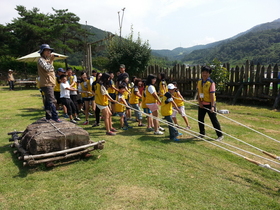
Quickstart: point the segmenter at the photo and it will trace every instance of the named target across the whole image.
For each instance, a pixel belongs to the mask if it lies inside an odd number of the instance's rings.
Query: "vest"
[[[204,102],[209,102],[209,103],[211,102],[210,95],[210,87],[213,82],[214,81],[209,78],[208,78],[204,84],[202,81],[203,80],[199,80],[197,85],[198,95],[199,99]],[[200,94],[202,93],[204,94],[204,98],[200,98]],[[214,92],[214,101],[216,101],[216,97]]]
[[[157,101],[154,97],[148,90],[148,86],[147,85],[145,89],[146,99],[146,104],[154,103],[158,102]]]
[[[95,94],[95,100],[96,104],[103,106],[107,106],[109,104],[108,99],[109,98],[105,95],[102,95],[101,92],[101,86],[98,82],[96,85]]]
[[[146,104],[146,100],[145,89],[144,90],[142,93],[142,103],[141,104],[143,109],[146,108],[148,108]]]
[[[161,115],[164,116],[171,116],[172,114],[172,103],[170,102],[166,104],[165,102],[167,99],[167,98],[164,94],[163,99],[161,105]]]
[[[131,95],[129,99],[129,103],[132,104],[138,104],[139,102],[139,96],[136,95],[134,89],[135,91],[135,87],[133,87],[131,91]]]
[[[112,79],[111,82],[111,86],[113,86],[108,88],[108,93],[112,94],[116,92],[115,89],[111,88],[114,87],[115,87],[114,81]]]
[[[184,106],[184,102],[179,96],[178,92],[176,90],[173,94],[174,98],[174,101],[178,107]]]
[[[49,72],[44,69],[43,68],[41,65],[40,66],[38,61],[37,66],[38,70],[38,74],[40,78],[39,85],[40,87],[55,86],[55,78],[56,80],[55,74],[53,70]],[[45,59],[41,57],[42,58],[38,58],[41,59],[45,60]]]
[[[56,92],[60,92],[60,83],[58,82],[59,78],[57,76],[55,80],[55,84],[54,91]]]
[[[82,98],[89,98],[93,97],[92,91],[92,87],[90,83],[90,80],[87,80],[86,83],[86,87],[84,83],[85,82],[82,82],[80,83],[82,91],[87,91],[91,93],[86,93],[82,92],[81,95]]]
[[[163,81],[160,81],[159,86],[159,93],[160,97],[164,97],[163,96],[165,93],[165,89],[163,87],[164,84],[166,87],[166,83],[165,80],[161,80]]]
[[[124,112],[126,108],[127,107],[123,106],[124,104],[122,101],[120,101],[118,97],[120,96],[117,96],[117,101],[120,103],[121,103],[121,104],[117,104],[119,103],[115,103],[115,112]],[[122,104],[123,104],[123,105],[120,105]]]
[[[71,76],[67,78],[70,85],[72,84],[74,80],[74,76]],[[72,85],[73,88],[77,89],[77,85],[76,81],[73,87]]]

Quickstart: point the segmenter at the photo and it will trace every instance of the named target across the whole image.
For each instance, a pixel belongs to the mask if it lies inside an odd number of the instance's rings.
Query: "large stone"
[[[22,147],[31,155],[40,154],[58,151],[75,147],[85,145],[90,143],[90,140],[88,132],[76,125],[68,121],[64,121],[60,123],[57,123],[51,120],[47,121],[43,118],[28,126],[24,132],[23,131],[22,137],[20,142]]]

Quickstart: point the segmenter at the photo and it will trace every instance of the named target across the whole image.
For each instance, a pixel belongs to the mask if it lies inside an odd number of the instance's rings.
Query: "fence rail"
[[[277,64],[273,66],[269,65],[266,67],[259,64],[255,65],[246,60],[246,64],[243,66],[230,67],[230,64],[224,64],[223,66],[228,70],[229,74],[229,80],[224,91],[217,93],[220,98],[227,98],[231,99],[234,104],[239,100],[249,100],[264,101],[272,103],[277,96],[279,90],[278,85],[280,81],[278,74],[279,72],[279,68]],[[191,67],[187,67],[184,65],[175,65],[172,69],[166,68],[162,68],[156,65],[152,66],[148,66],[146,70],[142,73],[142,78],[146,78],[149,74],[153,74],[157,75],[162,72],[165,73],[168,82],[176,81],[181,92],[185,96],[191,96],[195,97],[197,81],[201,78],[201,68],[199,65]]]

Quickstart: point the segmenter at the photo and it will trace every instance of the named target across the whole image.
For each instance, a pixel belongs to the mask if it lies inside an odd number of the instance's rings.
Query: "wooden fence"
[[[280,79],[278,79],[278,74],[279,70],[278,65],[272,66],[270,65],[266,67],[259,64],[255,65],[247,61],[245,65],[240,67],[238,66],[230,68],[230,64],[224,64],[224,67],[228,70],[229,74],[229,80],[224,91],[217,93],[218,97],[231,99],[233,104],[238,100],[248,100],[263,101],[273,103],[275,99],[278,94],[278,83],[280,83]],[[149,66],[143,74],[142,73],[142,78],[146,78],[150,74],[157,75],[162,72],[165,73],[168,82],[176,81],[181,92],[185,96],[190,96],[195,97],[196,93],[196,88],[197,82],[201,77],[201,68],[199,65],[191,67],[187,67],[184,65],[177,65],[170,69],[165,69],[156,65],[154,66]]]

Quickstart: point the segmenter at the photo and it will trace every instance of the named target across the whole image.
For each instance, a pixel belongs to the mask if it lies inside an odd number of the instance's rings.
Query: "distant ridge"
[[[180,60],[184,59],[185,56],[196,50],[199,50],[212,48],[229,42],[237,38],[249,33],[256,33],[258,32],[267,30],[280,28],[280,18],[270,22],[257,25],[246,31],[240,33],[230,38],[223,40],[211,43],[204,45],[198,45],[191,47],[186,48],[180,47],[176,48],[172,50],[152,50],[152,54],[155,56],[161,57],[165,57],[172,61],[176,60]]]

